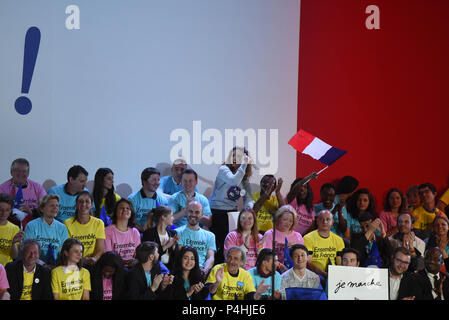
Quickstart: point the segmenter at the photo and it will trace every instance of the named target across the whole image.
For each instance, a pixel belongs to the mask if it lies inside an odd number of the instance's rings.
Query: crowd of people
[[[197,191],[198,174],[181,159],[174,161],[170,175],[162,177],[160,171],[153,167],[145,168],[141,174],[142,188],[125,198],[120,197],[114,190],[114,172],[108,168],[99,168],[95,175],[92,193],[86,187],[88,172],[80,165],[72,166],[67,173],[67,182],[46,190],[39,184],[29,179],[30,163],[22,158],[14,160],[10,168],[12,178],[0,185],[0,300],[124,300],[232,300],[291,299],[291,288],[320,289],[326,292],[329,265],[388,268],[390,299],[422,300],[449,300],[449,284],[446,268],[449,262],[448,218],[449,190],[438,197],[434,184],[426,183],[410,186],[404,194],[398,187],[387,192],[382,211],[378,211],[370,189],[359,188],[358,180],[350,176],[342,177],[337,184],[323,183],[320,189],[320,199],[315,199],[308,181],[319,178],[317,172],[293,181],[286,196],[281,195],[282,179],[267,174],[260,179],[260,191],[252,193],[249,181],[252,174],[253,165],[246,149],[235,147],[218,171],[211,196],[202,195]],[[236,229],[230,230],[228,214],[239,210]]]

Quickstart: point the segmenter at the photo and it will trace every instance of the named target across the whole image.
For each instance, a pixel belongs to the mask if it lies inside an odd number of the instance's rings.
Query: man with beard
[[[207,274],[214,264],[216,248],[215,235],[211,232],[204,229],[199,226],[200,221],[203,216],[203,209],[201,204],[197,201],[191,201],[186,208],[187,214],[187,224],[178,228],[175,230],[180,239],[178,242],[179,247],[186,246],[194,247],[197,251],[199,256],[199,263],[204,274]]]
[[[423,240],[416,236],[413,230],[413,218],[410,213],[406,212],[407,213],[400,213],[397,218],[397,222],[398,232],[390,237],[389,238],[391,244],[394,250],[399,247],[403,247],[409,250],[411,254],[411,261],[408,270],[411,272],[422,270],[424,267],[424,259],[423,257],[425,249],[425,243]]]
[[[21,254],[21,259],[8,263],[5,267],[10,286],[9,291],[11,300],[53,300],[53,295],[51,287],[51,274],[49,269],[36,263],[38,262],[40,254],[40,246],[38,241],[34,239],[27,239],[22,243]]]
[[[411,255],[410,251],[406,248],[402,247],[397,247],[392,256],[391,263],[389,267],[389,300],[395,300],[399,299],[404,300],[414,300],[415,296],[405,296],[409,291],[409,287],[411,279],[411,274],[408,269],[411,262]]]
[[[169,294],[167,288],[173,281],[173,276],[162,272],[159,261],[158,245],[154,242],[147,241],[139,245],[136,249],[136,257],[139,263],[132,269],[130,271],[127,276],[128,290],[128,298],[132,300],[146,300],[167,299]]]

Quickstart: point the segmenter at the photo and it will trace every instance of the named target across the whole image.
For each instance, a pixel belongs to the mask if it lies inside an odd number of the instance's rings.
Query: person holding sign
[[[304,236],[304,244],[308,250],[312,252],[312,256],[308,256],[307,268],[324,278],[328,277],[327,270],[328,264],[337,265],[335,264],[341,265],[341,257],[337,256],[338,252],[342,251],[345,246],[342,238],[330,231],[333,224],[333,214],[328,210],[323,210],[319,212],[317,219],[317,229]]]

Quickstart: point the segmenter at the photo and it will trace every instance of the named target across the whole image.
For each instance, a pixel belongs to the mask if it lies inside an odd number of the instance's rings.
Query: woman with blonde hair
[[[275,246],[274,250],[279,262],[283,263],[284,259],[285,244],[289,247],[293,246],[295,244],[304,244],[304,241],[300,233],[298,233],[295,229],[297,222],[297,214],[295,209],[290,205],[285,205],[280,207],[275,214]],[[264,249],[265,248],[273,249],[273,229],[269,229],[264,235],[262,241]]]
[[[247,148],[235,147],[230,152],[227,159],[220,168],[216,177],[212,194],[209,200],[212,214],[212,220],[211,231],[215,234],[217,251],[215,263],[222,263],[224,260],[224,241],[229,231],[228,212],[238,211],[238,202],[242,196],[244,203],[244,208],[252,207],[252,200],[249,179],[252,173],[252,166]]]

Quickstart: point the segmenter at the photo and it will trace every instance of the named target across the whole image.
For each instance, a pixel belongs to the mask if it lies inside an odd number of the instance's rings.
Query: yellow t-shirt
[[[329,264],[329,258],[333,265],[336,265],[336,258],[339,251],[343,250],[345,246],[343,239],[332,232],[330,232],[330,236],[326,238],[321,237],[318,233],[318,230],[314,230],[304,236],[304,244],[308,250],[312,252],[312,262],[315,266],[324,271],[327,272],[328,262]]]
[[[81,224],[73,217],[66,219],[64,223],[68,230],[69,238],[75,238],[79,240],[83,243],[84,247],[83,257],[85,257],[93,254],[95,250],[96,240],[99,239],[105,239],[105,231],[104,224],[102,220],[91,216],[89,222],[86,224]]]
[[[226,263],[215,266],[211,271],[206,282],[207,283],[216,283],[216,272],[222,267],[224,268],[223,279],[216,292],[212,297],[212,300],[235,300],[236,294],[238,300],[243,300],[245,295],[251,292],[255,292],[256,290],[250,273],[242,268],[239,268],[239,272],[237,277],[234,277],[229,274]]]
[[[100,211],[97,212],[101,212],[102,207],[105,205],[105,197],[103,197],[100,204]],[[116,201],[117,202],[122,198],[116,193],[114,193]]]
[[[441,214],[445,216],[447,216],[437,208],[435,208],[435,213],[429,212],[422,206],[419,206],[421,207],[415,209],[412,213],[415,219],[414,228],[418,229],[423,230],[423,231],[428,229],[431,228],[434,219],[437,214]]]
[[[257,218],[258,230],[264,232],[273,228],[272,215],[275,213],[279,206],[279,204],[276,196],[271,195],[269,199],[266,200],[259,210],[257,214]],[[260,198],[260,192],[252,193],[252,196],[254,203]]]
[[[4,266],[8,263],[12,261],[11,253],[12,241],[15,235],[20,231],[19,227],[12,223],[8,221],[7,221],[6,225],[2,226],[0,226],[0,263]]]
[[[20,300],[32,300],[32,296],[31,295],[32,291],[32,287],[34,279],[34,272],[30,273],[29,273],[24,270],[23,273],[23,287],[22,294]]]
[[[81,267],[81,270],[69,270],[65,267],[59,266],[52,270],[52,292],[59,295],[59,300],[81,300],[83,295],[83,291],[86,290],[91,291],[90,272],[86,269]]]
[[[448,188],[442,196],[441,196],[439,200],[440,200],[446,204],[446,206],[449,205],[449,190]]]

